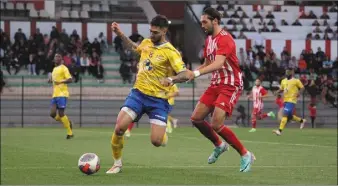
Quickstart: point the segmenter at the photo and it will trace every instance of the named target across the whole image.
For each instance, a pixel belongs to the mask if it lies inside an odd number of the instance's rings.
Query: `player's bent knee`
[[[160,138],[156,138],[158,139],[152,139],[151,142],[155,147],[160,147],[162,144],[162,139]]]

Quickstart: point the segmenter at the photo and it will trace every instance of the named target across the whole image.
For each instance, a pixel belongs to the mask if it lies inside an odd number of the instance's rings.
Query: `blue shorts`
[[[174,105],[169,105],[169,108],[168,113],[171,113],[172,110]]]
[[[293,116],[293,111],[295,107],[295,104],[294,103],[286,102],[284,104],[284,108],[283,110],[284,116],[291,117]]]
[[[51,105],[55,104],[57,109],[65,109],[67,104],[67,97],[54,97],[53,99],[52,97],[51,104]]]
[[[126,110],[127,112],[134,120],[136,122],[141,118],[143,114],[147,114],[150,120],[150,124],[155,124],[163,126],[166,126],[169,109],[170,106],[167,100],[150,96],[146,95],[138,90],[136,89],[132,89],[130,93],[126,99],[124,104],[122,107],[122,111],[126,108],[132,109],[131,110],[135,113],[131,113]]]

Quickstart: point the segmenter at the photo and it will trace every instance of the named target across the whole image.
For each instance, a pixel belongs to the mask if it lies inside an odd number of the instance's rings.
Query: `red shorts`
[[[203,94],[200,99],[200,102],[204,104],[209,107],[216,107],[220,108],[226,112],[227,116],[231,116],[234,108],[241,94],[242,89],[239,87],[232,86],[228,85],[225,85],[221,86],[210,86]]]
[[[261,114],[262,110],[262,108],[253,108],[252,115],[256,115],[256,116]]]

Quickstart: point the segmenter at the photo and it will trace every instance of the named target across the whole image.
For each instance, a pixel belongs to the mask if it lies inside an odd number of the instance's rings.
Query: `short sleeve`
[[[179,52],[176,50],[168,50],[167,54],[168,60],[171,66],[175,72],[175,73],[179,73],[185,71],[186,69],[186,67]]]
[[[72,78],[72,77],[67,67],[64,67],[64,75],[65,79],[69,79]]]
[[[148,39],[144,39],[138,46],[136,49],[136,52],[140,54],[141,53],[143,48],[145,47],[147,42],[148,42]]]
[[[297,87],[300,89],[304,88],[304,87],[301,81],[298,79],[297,82]]]
[[[260,92],[262,96],[266,95],[268,93],[266,89],[265,88],[261,88]]]
[[[235,46],[234,46],[233,42],[229,41],[229,39],[226,35],[221,37],[220,38],[217,42],[217,46],[216,55],[220,55],[229,56],[230,54],[233,50]],[[227,32],[226,34],[228,34]]]
[[[280,90],[284,90],[285,88],[285,80],[282,80],[281,83]]]

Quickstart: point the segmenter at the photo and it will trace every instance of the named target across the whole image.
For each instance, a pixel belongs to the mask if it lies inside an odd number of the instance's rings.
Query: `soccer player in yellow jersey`
[[[72,130],[72,125],[69,119],[65,113],[66,106],[67,104],[67,100],[69,96],[69,93],[67,84],[72,82],[72,77],[68,69],[65,65],[62,64],[62,56],[60,53],[56,53],[54,58],[55,64],[54,70],[53,68],[51,79],[50,77],[49,82],[53,83],[53,93],[52,97],[51,104],[50,116],[57,121],[61,122],[63,125],[67,130],[67,134],[66,139],[70,139],[74,137]]]
[[[168,86],[163,86],[161,82],[166,78],[173,74],[177,74],[178,78],[174,81],[177,83],[184,82],[188,80],[187,70],[178,51],[165,39],[166,34],[169,24],[165,16],[158,15],[151,20],[150,27],[150,38],[142,41],[139,46],[138,46],[122,33],[117,22],[112,23],[112,29],[118,37],[119,35],[127,48],[128,47],[132,50],[140,55],[139,67],[134,86],[121,109],[117,117],[115,128],[111,140],[112,154],[114,161],[113,167],[106,172],[108,174],[113,174],[121,172],[122,168],[122,152],[124,141],[124,134],[127,129],[129,124],[133,122],[137,122],[143,114],[147,114],[150,120],[151,128],[151,141],[153,145],[157,147],[166,145],[168,138],[166,134],[166,126],[169,108],[168,98],[169,88]]]
[[[176,84],[175,84],[171,86],[168,95],[168,102],[170,106],[168,113],[167,130],[168,133],[172,133],[172,125],[170,124],[173,124],[175,129],[177,126],[177,119],[173,117],[172,118],[171,112],[175,103],[175,97],[179,95],[179,90]]]
[[[282,131],[287,123],[291,120],[301,123],[300,127],[301,129],[304,127],[306,120],[296,116],[297,115],[293,115],[293,111],[297,102],[300,92],[303,91],[304,87],[300,80],[293,77],[294,73],[293,69],[288,69],[286,72],[286,78],[282,80],[281,84],[280,89],[277,93],[277,94],[283,92],[284,106],[283,112],[283,116],[281,120],[279,130],[273,130],[273,134],[274,133],[279,136],[281,135]]]

